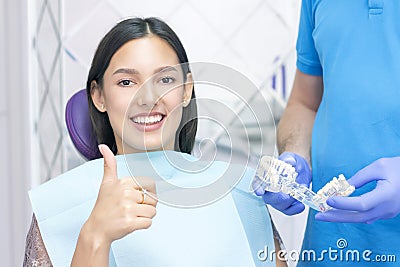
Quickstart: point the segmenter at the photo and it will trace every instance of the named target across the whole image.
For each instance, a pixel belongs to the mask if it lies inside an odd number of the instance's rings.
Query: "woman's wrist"
[[[89,222],[86,222],[81,229],[78,239],[74,255],[72,260],[71,267],[80,266],[91,266],[104,267],[108,266],[108,258],[110,253],[110,249],[111,243],[106,240],[103,235],[96,232]]]
[[[94,225],[89,221],[87,221],[83,226],[81,229],[78,240],[78,242],[80,238],[81,240],[85,245],[85,247],[91,248],[91,250],[96,251],[101,249],[108,248],[111,246],[111,241],[107,240],[104,235],[103,233],[98,233],[100,232],[96,231]]]

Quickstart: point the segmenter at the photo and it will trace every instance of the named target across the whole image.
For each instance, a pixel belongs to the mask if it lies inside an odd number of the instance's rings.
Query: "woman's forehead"
[[[109,65],[110,72],[113,73],[120,68],[131,69],[135,70],[140,73],[153,71],[167,66],[173,66],[179,64],[179,60],[177,55],[173,48],[168,43],[168,42],[155,35],[150,35],[145,37],[129,41],[119,48],[112,58]]]

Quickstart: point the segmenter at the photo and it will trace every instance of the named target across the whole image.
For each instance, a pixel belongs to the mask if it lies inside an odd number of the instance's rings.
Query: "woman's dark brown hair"
[[[117,148],[113,131],[108,116],[106,112],[101,112],[95,107],[91,97],[91,87],[92,81],[96,81],[101,91],[103,87],[103,77],[112,57],[120,47],[132,40],[142,38],[150,34],[155,35],[164,40],[171,46],[176,53],[181,64],[185,82],[186,80],[186,75],[191,72],[189,67],[187,54],[180,40],[173,30],[164,22],[157,18],[130,18],[119,23],[108,32],[101,41],[95,53],[89,73],[86,86],[86,90],[88,98],[90,116],[95,133],[99,144],[104,144],[108,145],[115,155],[117,152]],[[175,150],[190,154],[194,145],[197,128],[197,108],[194,89],[193,90],[190,103],[187,107],[183,107],[182,119],[177,131],[175,139]]]

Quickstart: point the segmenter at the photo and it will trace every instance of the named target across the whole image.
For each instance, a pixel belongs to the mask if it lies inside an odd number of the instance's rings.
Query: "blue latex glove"
[[[256,189],[255,193],[260,196],[261,194],[265,203],[270,205],[276,209],[287,215],[294,215],[302,212],[305,208],[304,204],[298,201],[286,194],[282,193],[275,193]],[[309,165],[307,161],[301,156],[291,152],[284,152],[277,158],[293,166],[298,174],[296,181],[300,184],[304,184],[308,187],[311,181],[311,173]],[[253,185],[254,188],[258,188],[257,187]]]
[[[376,188],[371,191],[359,196],[353,197],[333,197],[327,200],[327,204],[335,209],[322,213],[318,213],[315,217],[317,220],[333,222],[369,223],[382,219],[389,219],[397,216],[400,212],[400,157],[382,158],[376,161],[357,172],[348,182],[356,188],[359,188],[372,181],[377,181]]]

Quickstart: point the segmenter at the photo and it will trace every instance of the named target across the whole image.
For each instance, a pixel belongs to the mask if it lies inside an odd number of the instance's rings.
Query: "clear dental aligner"
[[[317,194],[304,185],[300,184],[296,182],[297,173],[294,167],[287,163],[269,156],[263,156],[261,159],[254,179],[257,179],[257,184],[267,191],[274,192],[280,192],[288,194],[303,203],[318,211],[324,212],[332,208],[326,204],[326,200],[333,196],[348,196],[356,189],[349,184],[343,174],[340,174],[338,178],[335,177],[318,191]]]

